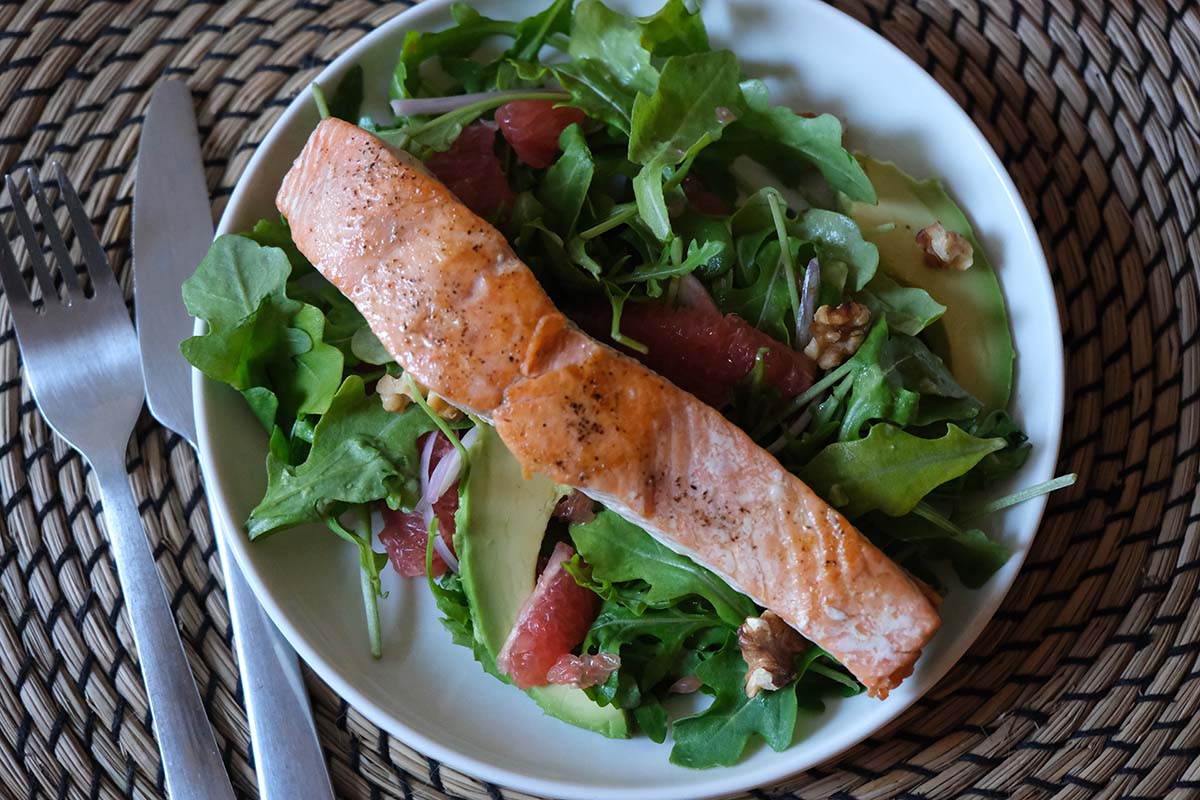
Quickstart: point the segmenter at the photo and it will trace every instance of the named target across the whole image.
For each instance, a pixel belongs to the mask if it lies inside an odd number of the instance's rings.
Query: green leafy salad
[[[451,7],[455,25],[440,32],[406,34],[390,79],[392,115],[363,116],[364,99],[388,79],[354,69],[327,93],[313,87],[319,108],[413,154],[467,205],[498,227],[562,311],[598,339],[636,358],[717,409],[839,510],[892,559],[942,595],[956,582],[978,588],[1006,563],[1010,553],[977,524],[987,514],[1073,482],[1071,475],[996,500],[993,488],[1020,470],[1032,446],[1008,412],[1014,352],[998,279],[964,215],[936,180],[917,180],[890,163],[847,151],[838,118],[773,104],[764,82],[744,73],[734,53],[711,45],[699,11],[672,0],[650,17],[625,17],[596,0],[560,0],[520,22],[487,18],[462,2]],[[672,737],[671,762],[697,768],[735,764],[758,738],[777,751],[792,744],[797,717],[863,688],[833,657],[813,644],[798,646],[782,687],[750,692],[739,630],[764,610],[710,572],[598,503],[536,476],[528,481],[491,427],[447,405],[394,363],[353,304],[320,275],[293,243],[286,219],[270,218],[239,235],[221,236],[183,289],[187,307],[208,329],[181,344],[186,358],[206,375],[239,391],[269,435],[266,492],[244,526],[252,541],[316,522],[357,549],[369,647],[380,654],[380,573],[391,563],[403,576],[426,576],[453,640],[469,648],[487,673],[522,687],[549,714],[609,736]],[[577,620],[554,633],[575,641],[532,681],[510,666],[514,636],[534,652],[552,646],[515,622],[536,587],[549,609],[568,608]]]

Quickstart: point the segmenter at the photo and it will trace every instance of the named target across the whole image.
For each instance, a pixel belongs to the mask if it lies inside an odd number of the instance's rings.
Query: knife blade
[[[133,210],[133,252],[135,311],[149,409],[155,418],[196,446],[190,366],[181,356],[178,344],[192,333],[192,320],[182,302],[181,285],[203,258],[213,238],[213,224],[191,94],[185,82],[161,80],[152,93],[139,144]],[[241,674],[261,798],[265,800],[331,800],[333,794],[296,655],[262,609],[230,553],[227,538],[236,534],[212,519],[224,573],[237,656]]]

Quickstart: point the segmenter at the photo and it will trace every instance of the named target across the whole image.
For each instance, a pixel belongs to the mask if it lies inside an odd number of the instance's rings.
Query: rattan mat
[[[967,656],[936,689],[885,731],[831,762],[753,797],[1200,797],[1200,530],[1195,491],[1200,450],[1200,358],[1193,263],[1200,254],[1200,10],[1193,1],[1011,0],[899,3],[888,0],[846,0],[835,3],[894,42],[936,77],[971,115],[1013,173],[1049,255],[1065,328],[1069,396],[1060,469],[1080,473],[1080,484],[1054,499],[1031,556],[1002,610]],[[186,77],[198,101],[208,175],[219,211],[251,153],[282,108],[337,53],[406,6],[402,3],[352,2],[0,2],[0,169],[5,171],[57,157],[81,186],[115,267],[128,267],[133,157],[149,90],[160,74]],[[162,780],[132,646],[86,467],[43,425],[23,381],[6,305],[0,305],[0,795],[15,797],[162,797]],[[135,490],[204,695],[238,792],[255,796],[248,741],[213,542],[192,452],[144,417],[129,455]],[[339,797],[520,797],[448,769],[386,736],[310,674],[319,729]]]

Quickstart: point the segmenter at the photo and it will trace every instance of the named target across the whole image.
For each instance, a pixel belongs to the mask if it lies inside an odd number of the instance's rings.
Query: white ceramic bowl
[[[382,660],[372,660],[366,643],[355,551],[323,529],[290,531],[253,545],[240,538],[232,550],[266,609],[297,651],[326,682],[378,725],[429,756],[491,782],[558,798],[702,798],[770,784],[831,758],[884,726],[935,684],[968,648],[1004,598],[1032,542],[1045,504],[1038,498],[990,520],[990,531],[1014,552],[1008,564],[981,590],[952,589],[943,606],[944,625],[907,681],[884,702],[860,696],[828,704],[825,714],[801,720],[795,745],[781,754],[757,746],[735,767],[696,772],[668,764],[669,747],[641,738],[614,742],[544,716],[522,693],[485,675],[466,650],[452,644],[422,581],[405,581],[387,569],[384,580],[389,596],[381,602],[384,636]],[[704,15],[714,43],[737,51],[747,74],[766,78],[775,99],[801,109],[831,111],[849,122],[851,147],[894,161],[917,176],[941,176],[969,215],[1001,277],[1019,355],[1012,407],[1036,448],[1012,486],[1028,485],[1052,477],[1060,437],[1063,397],[1061,334],[1047,265],[1027,213],[1001,162],[965,114],[931,78],[899,51],[856,21],[814,0],[705,0]],[[201,455],[213,513],[238,530],[265,487],[265,437],[239,395],[196,375],[195,396]],[[284,112],[243,173],[221,222],[219,233],[244,231],[260,218],[274,215],[273,194],[318,118],[306,92]],[[447,1],[415,6],[367,36],[323,71],[318,82],[330,87],[356,62],[367,71],[368,111],[384,116],[387,87],[405,30],[443,28],[451,22]],[[477,0],[472,4],[489,16],[517,19],[529,13],[530,3],[517,0]],[[652,1],[616,4],[646,14],[661,3]]]

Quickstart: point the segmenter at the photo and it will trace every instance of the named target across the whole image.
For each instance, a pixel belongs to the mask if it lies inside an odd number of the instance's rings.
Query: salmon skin
[[[493,422],[502,440],[526,468],[584,492],[644,528],[669,547],[703,564],[833,655],[877,697],[883,698],[911,673],[921,651],[941,625],[938,613],[916,581],[876,548],[840,514],[718,412],[635,361],[588,337],[567,321],[498,231],[468,210],[440,183],[375,137],[350,123],[326,118],[318,126],[284,180],[276,200],[300,251],[357,306],[380,341],[404,369],[447,401]]]

